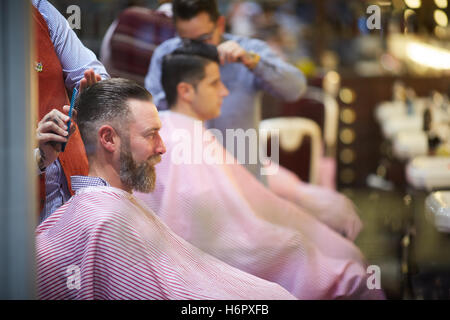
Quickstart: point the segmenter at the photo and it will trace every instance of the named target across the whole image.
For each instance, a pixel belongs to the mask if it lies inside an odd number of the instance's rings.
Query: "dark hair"
[[[131,119],[128,103],[129,98],[144,101],[151,101],[151,94],[144,88],[135,82],[130,80],[119,78],[110,79],[98,82],[82,91],[76,100],[74,108],[77,110],[77,124],[88,156],[93,154],[95,151],[97,131],[100,126],[106,124],[110,124],[120,135],[125,133],[122,129],[123,124],[128,124]]]
[[[189,20],[195,17],[202,12],[206,12],[210,17],[211,21],[216,22],[220,16],[219,13],[216,0],[173,0],[172,3],[173,18],[175,22],[178,19],[185,20]]]
[[[195,87],[205,76],[205,69],[206,65],[212,62],[220,63],[217,49],[215,46],[194,40],[184,40],[182,46],[170,54],[163,56],[161,82],[165,93],[168,106],[171,107],[176,103],[177,97],[177,87],[180,82],[186,82],[193,85]]]

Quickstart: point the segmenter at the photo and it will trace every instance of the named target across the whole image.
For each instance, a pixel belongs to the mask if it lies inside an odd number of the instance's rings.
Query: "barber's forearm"
[[[307,86],[307,82],[305,77],[300,70],[291,65],[282,61],[277,61],[276,63],[269,61],[262,56],[257,65],[253,70],[254,74],[258,77],[264,90],[277,97],[290,102],[298,100],[305,91]]]
[[[49,34],[57,56],[61,64],[66,88],[72,90],[75,86],[78,88],[81,80],[83,79],[85,71],[92,68],[96,74],[98,74],[104,79],[110,78],[105,68],[98,60],[96,56],[91,50],[84,46],[78,37],[69,25],[66,19],[50,2],[44,1],[37,2],[37,8],[42,15],[46,22],[49,30]]]

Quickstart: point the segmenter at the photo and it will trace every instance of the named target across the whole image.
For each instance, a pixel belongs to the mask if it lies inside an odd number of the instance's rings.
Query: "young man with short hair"
[[[164,126],[160,133],[166,143],[168,154],[159,166],[159,177],[154,194],[136,194],[140,199],[147,203],[170,228],[187,241],[225,262],[244,271],[281,285],[299,299],[375,299],[384,297],[382,290],[369,290],[366,285],[367,277],[362,255],[357,247],[295,205],[278,197],[266,188],[230,155],[212,133],[204,128],[202,122],[218,116],[223,109],[222,100],[229,92],[222,82],[219,69],[219,57],[215,46],[193,41],[186,41],[183,47],[164,57],[162,64],[162,82],[170,109],[159,113]]]

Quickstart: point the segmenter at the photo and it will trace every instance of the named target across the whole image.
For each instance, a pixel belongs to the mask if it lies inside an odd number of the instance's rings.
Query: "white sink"
[[[450,191],[438,191],[431,194],[427,197],[425,205],[426,207],[427,215],[435,225],[438,231],[443,232],[450,233]]]

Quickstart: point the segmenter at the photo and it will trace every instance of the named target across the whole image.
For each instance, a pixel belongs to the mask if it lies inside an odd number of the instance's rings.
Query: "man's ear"
[[[98,131],[99,143],[102,148],[112,153],[119,149],[120,145],[120,139],[117,133],[114,128],[109,125],[102,125]]]
[[[189,102],[192,102],[194,97],[195,91],[193,85],[186,82],[180,82],[177,86],[177,93],[178,99]]]
[[[221,15],[221,17],[220,15],[217,21],[217,27],[221,35],[222,34],[225,32],[226,23],[226,19],[225,17]]]

